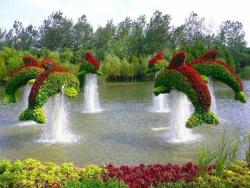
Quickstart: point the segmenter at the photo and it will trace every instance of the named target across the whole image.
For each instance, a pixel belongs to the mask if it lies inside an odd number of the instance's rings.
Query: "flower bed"
[[[216,176],[215,170],[211,165],[208,169],[208,173],[204,176],[200,176],[196,165],[189,163],[182,165],[166,164],[144,165],[142,164],[138,166],[114,166],[111,164],[104,166],[90,165],[84,168],[75,166],[71,163],[64,163],[60,165],[57,165],[51,162],[47,162],[43,163],[34,159],[27,159],[23,161],[17,160],[13,162],[6,160],[0,160],[0,187],[24,187],[28,188],[45,187],[52,187],[56,188],[63,187],[97,187],[123,188],[127,187],[131,188],[170,187],[221,187],[250,187],[250,170],[245,161],[238,161],[234,163],[228,163],[220,176]]]

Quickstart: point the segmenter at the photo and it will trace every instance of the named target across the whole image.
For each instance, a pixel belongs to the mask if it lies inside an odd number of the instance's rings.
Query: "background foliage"
[[[171,26],[171,16],[156,10],[147,24],[145,15],[141,15],[136,19],[126,18],[118,24],[114,24],[112,20],[108,20],[105,26],[101,26],[94,30],[92,26],[88,21],[86,15],[82,15],[75,24],[71,19],[64,16],[62,12],[54,12],[47,18],[43,22],[41,26],[37,27],[30,25],[26,27],[19,21],[15,21],[12,28],[8,30],[0,28],[0,80],[4,81],[8,80],[7,74],[22,63],[20,56],[31,54],[39,58],[43,56],[62,62],[62,66],[75,72],[77,72],[80,61],[83,57],[84,51],[88,50],[92,51],[102,62],[105,75],[109,81],[139,81],[148,80],[152,78],[151,76],[146,74],[147,61],[159,50],[164,50],[166,55],[166,59],[169,60],[174,52],[179,49],[184,49],[189,53],[188,61],[204,53],[208,49],[215,48],[221,50],[221,57],[234,69],[238,72],[250,65],[250,48],[246,47],[245,35],[242,24],[239,21],[227,20],[221,23],[219,30],[216,34],[209,32],[209,28],[206,27],[206,20],[192,11],[181,26]],[[245,72],[249,69],[246,68]]]

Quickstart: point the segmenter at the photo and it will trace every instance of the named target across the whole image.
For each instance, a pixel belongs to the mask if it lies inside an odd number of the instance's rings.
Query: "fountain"
[[[32,86],[32,85],[28,83],[28,84],[25,85],[23,94],[22,98],[22,102],[21,107],[22,105],[22,110],[26,109],[27,107],[28,109],[28,100],[29,96]],[[33,121],[27,121],[23,122],[19,122],[18,125],[23,126],[25,126],[36,125],[37,123]]]
[[[194,141],[200,138],[200,137],[201,136],[192,134],[192,130],[185,127],[186,122],[188,118],[193,112],[194,111],[190,102],[185,94],[177,91],[178,90],[172,90],[170,93],[170,109],[171,107],[170,116],[170,126],[166,134],[167,142],[172,143],[186,143]]]
[[[169,112],[168,99],[168,95],[166,94],[161,94],[158,96],[153,96],[153,107],[152,111],[158,113],[164,113]]]
[[[214,83],[212,79],[213,78],[209,78],[209,86],[208,87],[210,92],[211,98],[211,110],[215,113],[217,113],[217,109],[216,100],[215,96]]]
[[[22,100],[22,108],[23,110],[27,108],[28,106],[28,100],[29,96],[32,86],[33,85],[27,84],[26,84],[24,88],[24,90]]]
[[[98,87],[97,78],[96,74],[87,73],[85,80],[84,93],[84,101],[83,108],[82,112],[85,113],[97,113],[102,111],[102,108],[101,110],[99,100]]]
[[[70,131],[69,128],[69,122],[70,124],[69,117],[67,107],[67,106],[64,99],[64,89],[62,86],[62,90],[61,93],[59,93],[53,96],[49,102],[48,106],[48,110],[46,111],[48,118],[48,120],[43,129],[43,132],[41,138],[39,138],[38,142],[47,143],[71,143],[76,141],[77,140],[74,136]]]

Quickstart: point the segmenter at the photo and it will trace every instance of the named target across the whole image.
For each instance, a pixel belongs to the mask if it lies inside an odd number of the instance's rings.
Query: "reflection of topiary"
[[[4,104],[12,103],[13,102],[17,102],[17,98],[15,94],[18,89],[22,86],[26,84],[27,84],[28,81],[32,79],[35,79],[43,72],[44,68],[39,61],[35,58],[31,56],[24,56],[23,58],[24,64],[23,66],[17,69],[10,74],[11,76],[11,78],[7,85],[5,89],[5,93]]]
[[[173,89],[175,89],[184,93],[185,93],[194,106],[195,110],[194,114],[189,118],[186,124],[186,127],[191,128],[199,125],[203,123],[212,124],[218,124],[219,121],[215,114],[210,111],[211,101],[211,97],[207,86],[199,74],[195,70],[195,69],[190,66],[184,64],[186,60],[187,55],[185,51],[178,53],[172,58],[169,66],[164,70],[161,71],[157,78],[155,82],[155,86],[154,93],[155,95],[159,95],[161,93],[169,93]]]
[[[148,64],[148,68],[147,73],[157,72],[160,71],[160,70],[168,65],[168,63],[164,58],[164,53],[163,51],[159,51],[153,58],[149,60]]]
[[[207,77],[211,77],[220,81],[224,83],[230,87],[235,93],[235,99],[244,103],[247,101],[247,97],[243,91],[243,86],[241,81],[232,68],[225,63],[221,61],[216,59],[219,55],[219,51],[217,50],[211,50],[207,52],[201,57],[193,60],[192,60],[189,65],[190,65],[197,71],[201,74],[207,76]]]
[[[61,91],[62,86],[64,86],[64,91],[65,95],[69,97],[73,97],[77,95],[79,91],[79,82],[76,76],[60,67],[58,64],[47,58],[45,58],[42,62],[45,68],[45,70],[36,80],[31,90],[29,97],[29,104],[28,109],[27,109],[21,114],[19,118],[24,121],[31,120],[35,121],[38,123],[45,123],[46,121],[45,113],[43,109],[42,108],[43,106],[47,101],[49,97]]]
[[[98,59],[94,57],[92,53],[90,52],[86,52],[85,54],[86,56],[84,60],[82,62],[78,72],[78,77],[80,81],[80,87],[82,87],[85,79],[86,74],[90,73],[95,74],[101,75],[101,72],[99,71],[100,65],[100,63]]]

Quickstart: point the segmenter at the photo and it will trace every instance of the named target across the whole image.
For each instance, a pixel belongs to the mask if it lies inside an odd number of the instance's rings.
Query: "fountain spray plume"
[[[168,65],[168,63],[164,58],[164,53],[163,51],[159,51],[153,58],[149,60],[148,64],[148,68],[147,73],[154,73],[154,79],[156,78],[159,73],[159,71],[163,68]],[[167,94],[161,94],[158,96],[153,96],[153,106],[152,111],[155,112],[161,113],[165,112],[169,112],[168,103],[168,98]]]
[[[100,65],[100,63],[98,59],[94,57],[92,53],[90,52],[86,52],[85,54],[85,58],[82,62],[78,73],[78,77],[80,81],[80,85],[82,88],[84,84],[84,100],[82,110],[83,113],[97,113],[103,110],[101,108],[100,106],[98,88],[97,75],[101,75],[101,72],[99,71]]]

